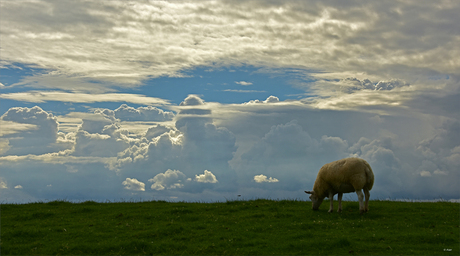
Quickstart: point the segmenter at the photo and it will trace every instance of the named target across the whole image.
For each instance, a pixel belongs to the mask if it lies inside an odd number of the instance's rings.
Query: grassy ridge
[[[225,203],[170,203],[162,201],[130,203],[104,203],[86,202],[77,204],[59,201],[21,205],[1,204],[1,255],[189,255],[193,254],[204,255],[281,255],[285,254],[316,255],[459,255],[459,221],[460,217],[459,204],[443,202],[433,203],[416,203],[377,201],[370,201],[370,212],[361,216],[358,212],[358,202],[343,202],[344,211],[340,213],[327,213],[328,202],[324,202],[319,211],[311,211],[311,202],[289,201],[253,200],[255,201],[233,201]]]

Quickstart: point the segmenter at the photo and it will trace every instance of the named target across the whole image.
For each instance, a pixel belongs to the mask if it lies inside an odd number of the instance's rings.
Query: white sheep
[[[338,193],[338,200],[339,204],[338,208],[338,212],[342,212],[342,207],[341,202],[343,193],[348,193],[355,192],[358,196],[360,213],[367,212],[370,193],[368,192],[372,189],[374,181],[374,175],[370,166],[365,160],[357,158],[345,158],[324,165],[319,171],[313,187],[313,191],[305,191],[305,193],[310,194],[310,198],[312,202],[312,209],[317,210],[326,196],[328,196],[330,200],[330,207],[329,212],[333,212],[333,196]],[[362,190],[364,190],[365,197],[365,206],[363,203],[363,195]]]

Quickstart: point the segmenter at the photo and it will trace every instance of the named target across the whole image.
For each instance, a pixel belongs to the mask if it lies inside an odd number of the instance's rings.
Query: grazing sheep
[[[343,193],[348,193],[355,192],[358,196],[360,213],[366,212],[368,211],[369,193],[373,186],[374,180],[374,175],[370,166],[365,160],[357,158],[345,158],[324,165],[319,171],[312,191],[305,191],[305,193],[310,194],[310,198],[312,202],[312,209],[317,210],[326,196],[328,196],[330,200],[330,207],[329,212],[333,212],[333,196],[338,193],[338,200],[339,204],[338,208],[338,212],[342,212],[342,207],[341,202]],[[363,203],[363,197],[362,188],[364,191],[365,197],[365,206]]]

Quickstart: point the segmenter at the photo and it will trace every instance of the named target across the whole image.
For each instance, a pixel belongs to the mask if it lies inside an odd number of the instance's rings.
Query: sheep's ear
[[[305,193],[309,194],[313,194],[315,192],[313,191],[305,191]]]

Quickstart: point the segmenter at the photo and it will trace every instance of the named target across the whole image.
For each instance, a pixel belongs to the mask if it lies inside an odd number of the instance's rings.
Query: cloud
[[[459,134],[460,130],[460,121],[447,120],[437,129],[432,137],[420,141],[416,149],[416,153],[421,160],[416,171],[423,177],[430,177],[432,176],[442,180],[446,190],[450,190],[454,194],[454,187],[453,180],[456,180],[460,174],[457,169],[460,167],[460,144],[460,138]],[[426,184],[426,186],[434,190],[434,187],[439,185],[439,182]]]
[[[204,105],[204,101],[197,95],[188,95],[188,96],[184,101],[180,103],[180,106],[193,106]]]
[[[169,132],[175,130],[171,128],[160,124],[157,125],[149,127],[145,134],[145,138],[149,140],[151,140],[161,135]]]
[[[137,104],[152,105],[168,105],[170,104],[168,100],[136,94],[112,93],[106,93],[102,94],[94,93],[78,93],[76,92],[72,93],[56,91],[33,91],[29,92],[7,93],[0,95],[0,98],[12,100],[36,103],[41,103],[53,101],[76,103],[85,103],[108,102],[125,102]]]
[[[408,83],[401,80],[393,79],[389,81],[379,81],[375,86],[375,90],[379,91],[380,90],[392,90],[392,89],[405,86],[409,86],[409,84]]]
[[[349,93],[356,91],[363,90],[373,90],[377,91],[390,90],[406,86],[410,84],[400,79],[393,79],[386,81],[383,80],[376,83],[371,82],[369,79],[358,80],[360,79],[353,77],[349,77],[345,79],[343,79],[338,83],[341,85],[341,89]]]
[[[421,171],[420,174],[422,177],[431,177],[431,173],[428,171]]]
[[[181,190],[198,192],[210,188],[210,184],[216,185],[215,189],[235,189],[236,183],[236,174],[229,166],[228,162],[233,158],[233,154],[236,150],[235,137],[227,128],[215,126],[210,115],[197,113],[191,114],[182,110],[176,115],[174,127],[169,127],[158,125],[149,129],[143,138],[138,140],[125,150],[117,155],[118,159],[116,169],[123,173],[129,171],[133,176],[133,170],[148,169],[158,174],[164,170],[177,170],[186,175],[180,179],[184,181],[186,177],[195,177],[195,181],[200,181],[201,185],[190,183]],[[202,100],[196,96],[189,96],[184,102],[184,107],[197,107],[205,106]],[[141,172],[134,171],[137,177],[143,177]],[[161,181],[154,186],[157,189],[161,189]],[[207,170],[203,174],[195,175],[203,170]],[[192,112],[194,108],[184,109]],[[215,177],[219,177],[219,183]],[[212,113],[209,109],[207,113]],[[211,174],[209,169],[213,170]]]
[[[304,188],[309,182],[313,182],[319,169],[322,164],[348,156],[348,142],[338,137],[327,136],[325,135],[320,138],[313,138],[295,119],[287,123],[271,126],[270,130],[259,139],[249,142],[250,146],[246,150],[242,152],[240,158],[234,158],[231,162],[232,166],[241,178],[239,183],[248,187],[252,186],[250,181],[254,180],[258,183],[268,180],[272,177],[284,181],[278,183],[272,178],[274,188],[286,191],[295,191]],[[264,176],[260,176],[262,171]]]
[[[275,178],[269,177],[271,178],[266,178],[268,177],[262,174],[254,176],[254,181],[258,183],[262,183],[266,182],[270,183],[275,182],[279,182],[279,180]]]
[[[150,106],[146,107],[140,107],[136,109],[125,104],[123,104],[113,112],[116,118],[125,121],[168,121],[174,119],[174,113],[164,111],[155,107]]]
[[[9,188],[7,187],[7,183],[5,179],[1,177],[0,178],[0,189],[5,189]]]
[[[381,77],[385,76],[405,78],[421,72],[455,74],[459,67],[460,63],[452,59],[458,55],[457,17],[460,7],[458,3],[416,2],[375,2],[359,1],[345,4],[336,2],[328,3],[311,0],[305,1],[260,2],[207,1],[193,3],[156,1],[126,5],[116,1],[94,2],[45,2],[39,1],[25,5],[6,1],[2,7],[5,11],[1,18],[4,33],[2,59],[10,63],[29,63],[55,72],[57,77],[69,77],[73,80],[87,80],[108,82],[118,86],[132,87],[151,77],[170,76],[183,76],[182,71],[198,66],[243,64],[270,67],[294,67],[306,70],[316,70],[341,73],[365,73]],[[55,83],[56,88],[66,87],[65,83]],[[94,82],[95,87],[107,87]],[[48,51],[51,44],[54,51]]]
[[[97,156],[106,157],[115,156],[130,146],[130,144],[137,139],[130,138],[128,130],[122,129],[117,119],[113,115],[113,111],[106,109],[102,110],[100,109],[96,109],[89,119],[83,119],[75,134],[75,143],[71,154],[77,156]]]
[[[180,188],[184,186],[183,182],[187,181],[186,180],[186,175],[181,172],[177,170],[172,170],[168,169],[165,173],[161,173],[157,174],[154,178],[150,179],[149,178],[149,182],[152,182],[151,189],[158,190],[171,189],[175,189]]]
[[[2,119],[0,119],[0,125],[2,128],[0,131],[0,136],[2,136],[17,133],[22,131],[33,130],[37,129],[37,127],[35,124],[19,123],[11,121],[6,121]]]
[[[10,148],[8,139],[0,139],[0,155],[1,155],[9,150]]]
[[[219,181],[215,178],[217,177],[209,171],[205,170],[204,173],[205,174],[195,175],[195,181],[203,183],[216,183]]]
[[[124,188],[128,190],[139,191],[145,191],[145,183],[141,182],[136,179],[126,178],[126,180],[122,182],[122,185],[126,186]]]
[[[256,100],[252,100],[244,104],[249,104],[266,103],[275,103],[279,102],[279,98],[275,96],[272,95],[270,96],[265,100],[263,101]]]
[[[67,143],[61,143],[57,140],[58,136],[58,123],[56,117],[52,114],[45,111],[36,105],[35,107],[31,108],[14,107],[9,109],[6,113],[1,116],[1,120],[9,122],[11,126],[17,126],[12,129],[18,131],[11,134],[11,128],[9,134],[2,136],[8,140],[8,150],[3,154],[40,154],[58,151],[61,150],[68,149],[71,145]]]
[[[76,134],[75,146],[71,154],[75,156],[93,156],[106,157],[117,156],[118,153],[124,150],[129,147],[128,141],[124,139],[122,134],[118,131],[110,135],[108,134],[104,131],[103,134],[95,133],[90,133],[83,130],[79,130]],[[110,128],[117,129],[116,127],[110,126]]]
[[[254,84],[252,82],[240,81],[235,81],[235,83],[243,86],[248,86]]]
[[[118,200],[142,192],[143,199],[175,197],[179,200],[202,200],[215,201],[241,194],[247,197],[298,198],[304,196],[303,190],[312,188],[319,168],[326,163],[342,158],[351,156],[363,158],[371,164],[376,178],[371,198],[406,198],[429,199],[438,196],[449,199],[458,197],[458,185],[460,158],[459,122],[455,118],[419,115],[410,111],[404,111],[404,107],[394,106],[394,111],[378,115],[374,112],[316,109],[299,101],[281,101],[275,104],[220,104],[207,102],[195,95],[183,101],[185,105],[176,107],[177,113],[172,121],[149,122],[127,120],[138,120],[141,108],[122,107],[126,116],[117,118],[115,114],[116,109],[92,109],[87,113],[72,113],[66,117],[81,120],[77,130],[70,132],[61,132],[59,118],[40,108],[13,108],[3,114],[13,121],[1,121],[20,125],[29,124],[31,129],[17,129],[15,133],[5,134],[0,140],[7,150],[0,158],[0,165],[2,180],[7,188],[2,190],[0,201],[18,200],[22,202],[68,198],[68,200]],[[16,143],[27,136],[41,137],[37,131],[50,135],[54,140],[39,140],[27,146]],[[121,123],[132,124],[134,128],[137,121],[143,123],[144,131],[134,133],[129,129],[123,127]],[[45,147],[48,149],[31,153],[32,145]],[[182,110],[207,110],[207,112],[190,114]],[[23,189],[13,189],[20,183]],[[151,108],[153,114],[161,112]],[[42,127],[48,127],[46,133]],[[362,90],[351,94],[359,94]],[[383,92],[393,92],[398,89]]]
[[[13,188],[16,189],[22,189],[24,188],[20,185],[17,185]]]

